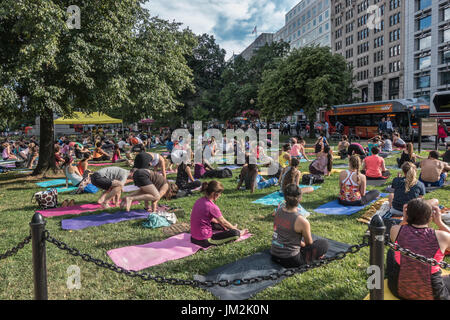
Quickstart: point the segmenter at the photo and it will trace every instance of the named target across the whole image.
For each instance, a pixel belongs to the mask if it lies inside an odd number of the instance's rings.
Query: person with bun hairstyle
[[[237,225],[233,225],[224,218],[219,208],[215,203],[224,191],[224,186],[219,182],[214,180],[202,184],[201,192],[204,192],[205,196],[196,201],[192,209],[190,222],[191,230],[191,242],[205,248],[219,245],[233,241],[248,233],[248,229],[239,230]],[[213,230],[217,230],[222,231],[213,234]]]
[[[284,198],[286,202],[286,207],[280,207],[275,214],[274,223],[274,231],[272,239],[272,243],[270,251],[272,260],[285,268],[294,268],[311,262],[323,258],[328,250],[328,242],[323,239],[313,241],[312,237],[310,224],[308,220],[298,213],[298,206],[301,200],[302,196],[301,188],[297,185],[291,184],[285,189]]]
[[[404,206],[403,211],[403,219],[408,224],[400,226],[392,226],[390,233],[390,240],[401,247],[428,258],[434,259],[439,263],[443,261],[446,250],[450,250],[450,228],[443,223],[440,210],[438,206],[431,206],[428,202],[421,199],[414,199]],[[439,265],[434,266],[411,259],[401,254],[390,249],[387,255],[387,263],[386,272],[388,280],[388,286],[390,290],[396,297],[407,300],[450,300],[450,276],[443,276]],[[428,227],[432,221],[437,225],[438,230]]]
[[[312,174],[330,176],[333,168],[333,155],[329,145],[325,145],[325,147],[318,153],[317,154],[317,158],[310,164],[309,168],[309,172]]]
[[[360,157],[357,155],[352,155],[349,160],[349,170],[344,171],[340,173],[339,181],[340,191],[339,204],[346,206],[362,206],[366,205],[376,199],[380,196],[380,192],[377,190],[372,190],[366,193],[366,176],[360,173],[361,161]]]

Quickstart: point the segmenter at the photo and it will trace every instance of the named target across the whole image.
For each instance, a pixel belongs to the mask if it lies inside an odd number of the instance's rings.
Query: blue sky
[[[199,34],[206,33],[214,35],[219,45],[227,51],[227,59],[234,53],[240,53],[255,39],[255,35],[251,33],[256,25],[258,33],[266,32],[270,32],[274,33],[284,26],[285,14],[301,0],[188,0],[152,0],[145,4],[153,16],[158,16],[162,19],[184,23],[184,27],[189,27],[194,33]]]

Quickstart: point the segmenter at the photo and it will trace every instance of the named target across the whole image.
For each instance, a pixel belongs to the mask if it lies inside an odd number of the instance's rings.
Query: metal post
[[[422,118],[420,118],[418,119],[419,125],[419,131],[418,136],[419,134],[418,141],[418,152],[421,153],[422,149]],[[413,143],[414,141],[414,132],[413,134]]]
[[[41,214],[35,213],[30,224],[32,240],[32,255],[33,263],[34,285],[34,296],[35,300],[48,300],[47,281],[46,254],[46,246],[44,237],[45,225],[46,223]]]
[[[381,285],[370,290],[370,300],[384,300],[384,252],[385,234],[386,228],[381,217],[379,215],[375,215],[372,219],[369,226],[370,234],[370,238],[369,242],[370,246],[370,266],[377,266],[380,272],[379,277],[380,275],[379,284]]]

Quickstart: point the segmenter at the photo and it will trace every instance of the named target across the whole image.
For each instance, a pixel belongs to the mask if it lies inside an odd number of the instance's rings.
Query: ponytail
[[[204,192],[206,196],[209,196],[214,193],[221,193],[224,191],[224,187],[223,186],[220,182],[213,180],[214,181],[207,182],[203,182],[201,188],[200,192]]]
[[[357,180],[358,186],[360,183],[360,178],[359,173],[361,164],[361,160],[359,156],[358,155],[354,155],[350,157],[349,162],[349,166],[354,169],[356,169],[357,176]]]
[[[405,193],[409,192],[412,187],[417,184],[416,170],[416,166],[413,163],[409,162],[405,162],[402,166],[402,170],[405,176]]]

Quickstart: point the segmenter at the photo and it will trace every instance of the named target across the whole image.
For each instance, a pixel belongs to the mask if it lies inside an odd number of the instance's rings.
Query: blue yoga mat
[[[138,211],[124,212],[120,212],[112,214],[108,213],[104,213],[92,215],[78,217],[61,221],[62,229],[67,230],[79,230],[84,229],[89,227],[93,227],[100,226],[106,224],[111,224],[129,220],[146,219],[150,213],[144,210],[136,210]]]
[[[61,186],[63,187],[58,187],[54,188],[56,189],[58,193],[63,193],[70,192],[74,191],[78,189],[78,187],[73,187],[69,186],[68,188],[65,188],[65,186]],[[51,188],[46,189],[49,190],[53,188]]]
[[[344,206],[340,204],[339,204],[338,200],[335,200],[331,202],[325,204],[312,211],[314,211],[318,213],[322,213],[328,215],[351,215],[360,211],[366,207],[369,206],[378,200],[378,198],[370,203],[366,206]],[[384,193],[380,195],[382,196],[380,197],[386,197],[389,195]]]
[[[254,201],[251,203],[266,205],[273,206],[277,206],[282,202],[284,201],[284,197],[282,193],[278,191],[268,195],[264,197]],[[312,186],[300,185],[300,188],[311,187],[313,187],[315,191],[316,190],[322,187],[320,186]]]
[[[226,166],[218,166],[218,169],[227,169],[234,170],[242,168],[241,166],[233,165],[230,165]]]
[[[65,185],[66,181],[66,179],[55,179],[57,180],[52,180],[36,183],[37,186],[42,187],[54,187],[58,186]],[[70,184],[71,184],[70,180],[69,183]]]

